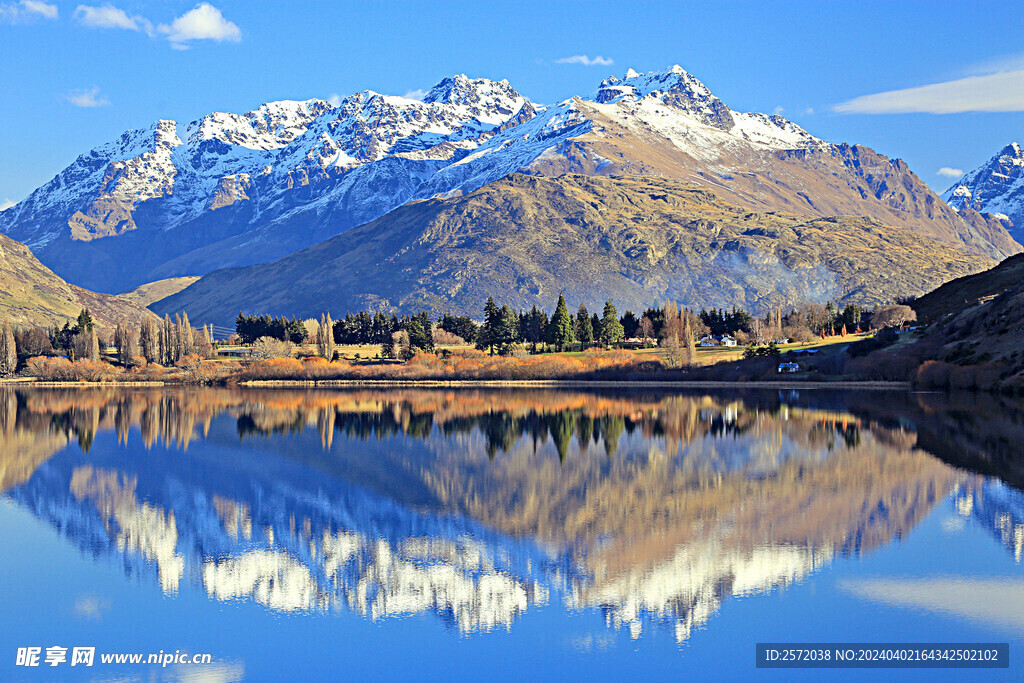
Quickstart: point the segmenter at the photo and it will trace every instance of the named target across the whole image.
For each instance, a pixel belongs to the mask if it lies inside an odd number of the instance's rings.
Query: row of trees
[[[307,329],[303,322],[298,320],[293,316],[290,320],[282,316],[273,319],[270,315],[248,316],[239,313],[236,322],[236,331],[242,344],[250,344],[262,337],[269,337],[290,343],[304,343],[307,339]]]
[[[19,358],[56,355],[65,355],[72,360],[100,361],[102,349],[113,346],[118,362],[126,366],[144,362],[168,365],[190,356],[207,358],[213,355],[212,329],[205,326],[197,330],[190,325],[187,314],[176,316],[173,321],[167,315],[162,321],[147,319],[136,325],[123,320],[117,323],[111,337],[102,336],[88,309],[83,309],[73,324],[67,321],[62,327],[55,326],[49,330],[37,326],[14,331],[8,321],[0,325],[0,376],[12,374],[17,369]]]
[[[213,356],[214,352],[212,330],[205,326],[199,330],[193,329],[186,314],[176,315],[173,321],[167,316],[159,323],[151,319],[146,319],[136,328],[124,322],[119,323],[115,329],[113,344],[120,362],[125,365],[133,364],[140,357],[151,363],[166,365],[173,364],[186,357],[195,356],[206,358]]]
[[[597,344],[610,347],[629,337],[657,343],[665,349],[666,362],[673,367],[692,364],[696,359],[695,342],[706,334],[736,334],[753,344],[770,343],[782,336],[802,341],[821,335],[845,334],[867,328],[901,327],[917,319],[914,310],[904,304],[881,306],[869,313],[853,303],[840,310],[831,303],[801,305],[783,316],[780,308],[761,318],[751,316],[741,309],[701,311],[698,315],[671,302],[659,308],[648,308],[639,319],[629,310],[620,318],[613,302],[606,302],[601,317],[581,305],[574,316],[570,312],[561,293],[552,316],[535,306],[529,311],[516,311],[489,298],[485,307],[483,325],[478,325],[468,316],[443,315],[435,324],[426,312],[400,317],[364,311],[335,322],[327,314],[318,321],[239,315],[235,327],[243,343],[262,342],[269,357],[291,354],[291,344],[312,341],[319,356],[332,360],[337,343],[379,343],[384,357],[410,358],[417,350],[432,351],[438,338],[444,343],[474,342],[479,349],[508,354],[517,344],[546,344],[558,351]],[[140,360],[167,366],[189,356],[208,357],[213,356],[213,328],[193,329],[186,314],[158,321],[149,318],[136,327],[123,321],[118,323],[109,342],[114,346],[119,363],[128,366]],[[14,330],[7,321],[0,326],[0,376],[15,373],[19,358],[65,353],[69,358],[97,361],[109,341],[101,336],[88,309],[83,309],[76,320],[48,330],[37,327]]]
[[[485,305],[483,324],[479,325],[468,316],[445,314],[434,323],[426,311],[400,317],[379,312],[361,311],[336,321],[327,320],[302,322],[281,317],[239,315],[235,325],[241,341],[248,344],[262,337],[297,343],[308,340],[316,344],[318,356],[332,357],[334,344],[379,344],[384,358],[408,358],[417,351],[432,351],[443,334],[444,343],[468,342],[492,353],[508,353],[517,345],[531,345],[534,351],[543,343],[558,351],[595,345],[610,346],[629,338],[667,346],[671,364],[687,364],[695,357],[695,342],[706,335],[735,335],[743,343],[766,344],[784,337],[806,342],[815,337],[859,331],[870,315],[853,303],[840,310],[833,303],[800,305],[784,315],[779,307],[762,317],[752,316],[742,308],[701,310],[698,314],[672,303],[647,309],[638,317],[628,309],[620,318],[613,303],[607,301],[601,315],[590,313],[582,303],[574,315],[569,312],[564,296],[560,295],[553,315],[534,305],[529,311],[517,311],[490,298]],[[889,309],[909,307],[881,307],[878,322],[889,321]]]
[[[550,318],[535,306],[529,312],[516,314],[507,304],[499,308],[493,298],[489,298],[485,306],[483,323],[478,332],[476,343],[478,349],[494,352],[507,350],[511,345],[524,342],[532,344],[547,343],[560,352],[579,341],[584,347],[596,342],[609,347],[622,340],[625,334],[615,306],[611,301],[605,303],[602,317],[591,316],[584,305],[580,306],[575,318],[569,314],[564,296],[560,294],[554,313]]]

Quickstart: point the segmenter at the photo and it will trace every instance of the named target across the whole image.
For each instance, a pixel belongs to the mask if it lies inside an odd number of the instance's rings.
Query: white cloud
[[[208,3],[204,2],[199,4],[194,9],[175,19],[170,25],[162,24],[157,29],[162,33],[166,34],[168,39],[176,49],[187,49],[187,42],[193,40],[206,40],[240,42],[242,34],[238,26],[232,22],[225,19],[220,10]]]
[[[812,115],[816,112],[815,111],[812,107],[807,107],[804,113],[807,115]]]
[[[8,198],[4,198],[0,203],[0,211],[3,211],[12,207],[16,205],[16,202]]]
[[[6,3],[0,4],[0,22],[7,23],[19,23],[40,17],[52,20],[57,19],[59,15],[57,6],[36,0],[22,0],[17,3]]]
[[[21,0],[21,5],[25,12],[37,14],[47,19],[58,19],[58,9],[56,5],[46,3],[39,0]]]
[[[785,108],[781,106],[776,106],[773,111],[774,115],[779,115],[785,112]]]
[[[600,55],[591,58],[586,55],[575,55],[570,57],[562,58],[555,60],[557,64],[579,64],[587,66],[609,66],[613,64],[612,58],[606,58]]]
[[[889,113],[926,113],[941,114],[971,112],[999,112],[1024,111],[1024,69],[980,76],[976,76],[940,83],[858,97],[835,106],[835,112],[876,114]]]
[[[419,89],[411,90],[406,93],[402,96],[408,99],[418,100],[422,101],[428,92],[420,88]]]
[[[1020,70],[1024,69],[1024,53],[1009,55],[996,58],[972,65],[963,71],[963,75],[968,76],[994,74]]]
[[[960,169],[948,167],[941,167],[936,173],[936,175],[955,179],[960,177],[965,173]]]
[[[334,107],[339,107],[342,99],[339,94],[333,92],[326,101]]]
[[[100,96],[98,87],[93,87],[92,89],[70,93],[66,97],[74,106],[87,108],[105,106],[111,103],[104,97]]]
[[[82,25],[92,28],[106,28],[121,29],[145,32],[153,36],[153,26],[151,22],[140,16],[130,16],[123,10],[107,4],[102,6],[90,6],[80,5],[76,8],[75,15]]]

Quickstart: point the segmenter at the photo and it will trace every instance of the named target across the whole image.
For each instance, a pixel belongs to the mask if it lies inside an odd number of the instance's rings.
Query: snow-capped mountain
[[[1024,151],[1016,141],[1005,147],[987,162],[964,176],[941,196],[951,206],[959,210],[966,208],[981,212],[988,212],[1013,222],[1010,232],[1019,240],[1024,238]]]
[[[321,100],[272,102],[244,114],[214,113],[186,125],[164,119],[87,153],[19,204],[0,214],[0,231],[31,246],[45,263],[67,279],[103,291],[120,291],[163,277],[203,274],[218,268],[270,261],[379,217],[408,201],[466,193],[517,171],[545,175],[566,173],[667,175],[708,186],[731,202],[761,210],[784,210],[807,215],[865,215],[995,259],[1021,250],[1000,226],[950,210],[899,160],[892,161],[863,147],[829,144],[782,117],[732,111],[694,76],[677,66],[663,71],[605,79],[591,99],[572,98],[550,107],[536,107],[506,82],[457,76],[441,80],[421,101],[363,91],[334,104]]]

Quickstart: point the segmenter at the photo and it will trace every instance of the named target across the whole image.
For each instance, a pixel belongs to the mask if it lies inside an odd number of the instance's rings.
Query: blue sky
[[[940,191],[952,182],[952,172],[938,176],[940,168],[971,170],[1013,140],[1024,141],[1024,2],[712,2],[327,2],[291,3],[213,0],[212,4],[187,2],[0,0],[0,201],[21,199],[85,151],[162,117],[187,122],[213,110],[245,112],[266,101],[344,95],[364,89],[399,95],[426,89],[451,73],[507,79],[534,102],[551,103],[576,94],[591,95],[602,78],[633,68],[645,72],[678,63],[705,82],[728,106],[741,111],[779,112],[825,140],[865,144],[888,156],[903,158],[927,182]]]

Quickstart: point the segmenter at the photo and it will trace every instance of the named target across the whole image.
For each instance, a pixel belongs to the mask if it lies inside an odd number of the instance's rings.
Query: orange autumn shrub
[[[72,368],[78,380],[79,381],[98,382],[106,380],[108,381],[118,379],[118,375],[123,374],[123,371],[104,362],[98,361],[79,360],[72,363]]]
[[[81,381],[96,382],[116,379],[121,372],[113,367],[103,362],[83,360],[72,362],[65,358],[59,357],[32,357],[27,362],[28,373],[33,376],[46,381]]]
[[[280,357],[257,361],[240,374],[244,379],[259,380],[303,379],[303,362],[295,358]]]
[[[312,380],[325,379],[337,379],[344,378],[349,372],[351,366],[346,360],[328,361],[321,357],[314,356],[306,359],[302,365],[302,376],[306,379]]]
[[[28,373],[33,376],[43,380],[52,381],[70,381],[73,376],[72,364],[70,360],[60,357],[53,357],[39,356],[28,359],[26,364]]]

